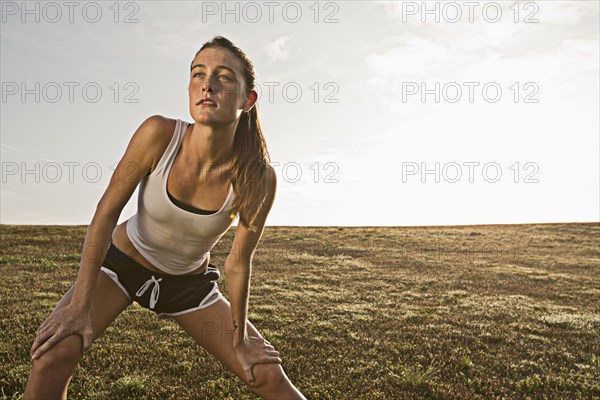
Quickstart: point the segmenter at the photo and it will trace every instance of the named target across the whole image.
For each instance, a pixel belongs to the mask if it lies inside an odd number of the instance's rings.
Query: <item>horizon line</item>
[[[600,225],[600,220],[598,221],[585,221],[555,222],[542,222],[520,223],[501,223],[463,224],[441,225],[265,225],[265,228],[269,227],[288,228],[423,228],[446,227],[470,227],[503,226],[539,225],[550,225],[561,224],[565,225],[584,224],[588,225],[595,224]],[[89,227],[91,224],[68,224],[64,225],[58,224],[8,224],[0,223],[0,227],[11,227],[26,226],[31,227],[42,226],[47,227],[51,226],[56,227]],[[231,228],[236,227],[239,225],[232,225]]]

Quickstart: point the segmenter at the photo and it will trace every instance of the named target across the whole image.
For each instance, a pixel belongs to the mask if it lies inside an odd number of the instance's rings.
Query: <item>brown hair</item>
[[[257,109],[257,102],[249,111],[242,113],[234,136],[234,152],[230,174],[235,196],[232,213],[239,213],[240,221],[252,231],[257,232],[254,223],[260,209],[267,195],[267,181],[269,170],[270,158],[260,124]],[[253,64],[246,54],[229,40],[222,36],[216,36],[210,41],[205,43],[196,54],[196,56],[203,50],[209,48],[224,48],[230,51],[241,61],[243,68],[243,76],[247,96],[255,87],[255,73]]]

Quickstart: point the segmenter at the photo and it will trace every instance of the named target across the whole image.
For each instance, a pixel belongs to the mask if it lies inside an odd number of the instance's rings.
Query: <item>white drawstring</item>
[[[163,280],[161,278],[157,280],[152,274],[152,277],[144,283],[144,285],[136,292],[136,296],[141,297],[150,286],[150,285],[154,284],[150,299],[150,309],[154,309],[154,307],[158,300],[160,289],[159,282]]]

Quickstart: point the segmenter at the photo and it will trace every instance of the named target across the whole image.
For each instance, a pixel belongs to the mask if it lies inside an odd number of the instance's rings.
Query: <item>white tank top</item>
[[[130,240],[139,253],[157,268],[169,274],[180,275],[193,271],[202,265],[214,246],[230,227],[234,219],[231,206],[234,198],[233,186],[229,184],[229,193],[221,209],[213,214],[198,214],[183,209],[173,204],[167,193],[167,179],[189,123],[178,119],[173,137],[153,172],[140,181],[137,211],[126,224],[126,231]]]

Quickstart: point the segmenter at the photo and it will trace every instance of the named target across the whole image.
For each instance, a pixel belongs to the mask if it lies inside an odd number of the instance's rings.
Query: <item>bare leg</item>
[[[74,371],[82,356],[82,338],[77,334],[72,334],[65,337],[37,359],[33,360],[32,368],[22,400],[39,399],[66,399],[68,385],[72,377]],[[123,291],[104,272],[100,271],[94,291],[91,315],[94,331],[92,340],[95,341],[121,312],[131,303]],[[59,309],[69,304],[74,290],[73,285],[58,303],[55,310]]]
[[[230,302],[223,298],[209,307],[174,317],[178,324],[202,346],[241,379],[257,395],[266,400],[271,399],[281,400],[294,399],[306,399],[302,394],[290,381],[279,363],[256,364],[251,368],[255,381],[255,386],[250,386],[246,380],[242,367],[236,357],[233,345],[233,325]],[[248,336],[262,336],[252,324],[247,323]]]

